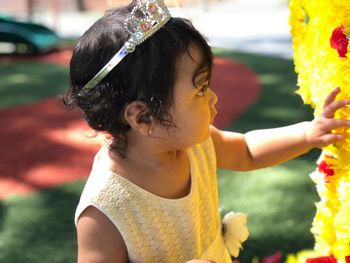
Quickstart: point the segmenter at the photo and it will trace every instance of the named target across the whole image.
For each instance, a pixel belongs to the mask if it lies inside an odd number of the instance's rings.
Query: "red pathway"
[[[65,110],[59,98],[49,98],[32,104],[0,111],[1,128],[0,145],[0,199],[15,194],[22,194],[47,188],[60,184],[87,177],[94,154],[98,148],[98,144],[91,137],[91,132],[81,117],[80,113]],[[214,124],[221,129],[230,123],[255,102],[260,93],[260,86],[256,74],[246,66],[224,58],[215,58],[213,71],[212,88],[217,94],[219,99],[217,105],[218,114]],[[32,58],[42,62],[68,64],[71,55],[70,50],[48,55],[48,56]]]

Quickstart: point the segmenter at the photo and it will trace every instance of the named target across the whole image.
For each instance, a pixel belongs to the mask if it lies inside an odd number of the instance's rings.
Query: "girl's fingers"
[[[339,86],[338,88],[337,86],[326,98],[324,102],[323,108],[325,109],[328,105],[335,101],[336,96],[339,94],[340,90]]]
[[[341,134],[328,134],[324,136],[323,135],[322,142],[323,143],[322,147],[326,145],[332,144],[336,142],[340,141],[344,139],[344,136]]]
[[[333,101],[325,106],[324,109],[322,116],[326,118],[333,118],[336,111],[345,106],[350,104],[350,100],[341,100],[339,101]],[[327,98],[328,100],[328,97]],[[326,102],[325,103],[326,105]]]
[[[350,127],[350,120],[338,119],[334,119],[333,121],[329,123],[328,129],[331,130],[344,127],[345,128]]]

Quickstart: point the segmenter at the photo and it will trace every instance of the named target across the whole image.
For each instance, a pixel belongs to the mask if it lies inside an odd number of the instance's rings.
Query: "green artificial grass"
[[[30,263],[48,262],[53,263],[59,263],[76,262],[76,254],[77,248],[75,234],[75,228],[73,220],[74,216],[74,212],[80,196],[84,182],[79,181],[22,197],[12,197],[0,202],[0,262],[19,263],[23,262]]]
[[[310,232],[311,223],[315,212],[314,201],[318,198],[313,185],[307,176],[314,168],[313,163],[303,160],[297,159],[275,167],[263,169],[251,172],[239,172],[219,171],[219,183],[221,210],[223,214],[231,210],[244,212],[248,213],[248,225],[250,233],[250,237],[244,245],[244,249],[240,255],[241,262],[250,262],[254,256],[262,257],[272,254],[277,251],[281,251],[285,254],[299,251],[305,248],[312,248],[314,241],[313,237]]]
[[[308,175],[315,167],[314,162],[320,152],[316,150],[279,166],[251,172],[235,172],[220,170],[218,174],[220,199],[220,207],[223,214],[231,210],[247,212],[249,217],[250,238],[245,244],[240,256],[241,263],[250,263],[254,257],[262,258],[279,250],[284,253],[296,252],[302,248],[312,248],[314,241],[309,229],[315,212],[314,202],[318,200],[315,188]],[[23,197],[13,197],[0,201],[0,262],[76,262],[76,239],[73,221],[74,213],[84,182],[79,181],[74,183],[58,187]],[[267,128],[286,125],[312,118],[312,110],[303,104],[299,96],[294,93],[296,89],[296,78],[292,61],[275,58],[230,52],[219,49],[214,49],[216,55],[228,57],[245,64],[255,71],[259,76],[262,86],[261,98],[239,118],[226,128],[230,130],[244,132],[254,129]],[[68,84],[68,69],[60,66],[30,62],[10,63],[1,62],[0,67],[2,82],[0,86],[0,108],[27,103],[64,92]]]
[[[64,92],[68,87],[68,68],[63,66],[51,64],[34,62],[8,62],[4,61],[0,63],[0,77],[1,81],[0,88],[0,109],[26,104],[51,96]]]

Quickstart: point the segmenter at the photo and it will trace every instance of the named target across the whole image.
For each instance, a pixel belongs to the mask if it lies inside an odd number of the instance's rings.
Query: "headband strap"
[[[164,0],[138,0],[130,15],[124,23],[124,29],[129,33],[130,37],[124,44],[122,47],[110,60],[82,89],[82,91],[89,92],[114,68],[119,64],[126,55],[133,52],[135,48],[146,40],[167,23],[171,19],[171,15],[163,1]]]

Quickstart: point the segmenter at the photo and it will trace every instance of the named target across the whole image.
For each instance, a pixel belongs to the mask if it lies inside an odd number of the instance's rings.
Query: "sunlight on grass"
[[[5,108],[29,103],[51,96],[63,93],[68,87],[68,68],[61,66],[50,64],[30,62],[15,62],[11,63],[4,63],[0,64],[0,76],[1,80],[0,89],[0,108]]]
[[[280,78],[282,77],[276,74],[263,74],[259,76],[259,81],[260,79],[261,84],[266,85],[279,83],[284,80]]]
[[[299,113],[299,109],[293,108],[282,108],[278,110],[277,111],[275,107],[267,107],[263,109],[261,109],[260,113],[260,117],[263,118],[269,118],[280,119],[282,122],[288,116],[294,115]]]
[[[30,77],[29,75],[25,74],[12,74],[10,75],[6,75],[8,76],[1,81],[3,81],[3,85],[0,89],[5,89],[3,88],[7,85],[15,85],[27,83],[31,81],[35,82],[35,77],[37,77],[38,76],[34,76]]]

